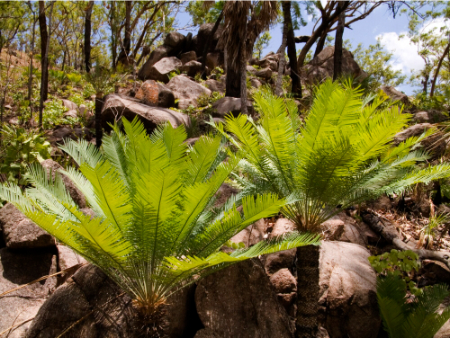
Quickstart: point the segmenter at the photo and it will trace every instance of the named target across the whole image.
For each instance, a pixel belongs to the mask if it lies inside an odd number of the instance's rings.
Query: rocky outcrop
[[[53,237],[34,223],[18,210],[15,206],[10,203],[8,203],[0,209],[0,226],[3,231],[3,237],[7,247],[13,249],[32,249],[54,247],[55,245],[55,241]]]
[[[399,91],[392,86],[383,86],[379,88],[394,102],[399,102],[405,105],[410,105],[411,103],[407,95]]]
[[[197,334],[197,337],[209,337],[234,338],[275,337],[279,338],[288,337],[293,337],[293,331],[287,314],[284,308],[279,304],[269,279],[265,273],[262,264],[255,258],[254,260],[245,261],[218,272],[203,279],[198,285],[195,293],[196,307],[201,321],[208,333]]]
[[[301,76],[302,76],[304,82],[311,84],[319,83],[327,78],[333,78],[334,66],[334,46],[328,46],[321,51],[313,60],[303,67]],[[361,81],[368,76],[359,66],[354,59],[352,53],[345,49],[343,49],[342,64],[342,72],[343,76],[350,76],[359,81]]]
[[[76,274],[54,292],[39,310],[26,336],[28,338],[55,337],[67,330],[64,337],[71,338],[88,337],[86,338],[120,337],[134,338],[141,337],[146,331],[154,328],[146,326],[130,298],[121,291],[106,275],[95,266],[87,265],[79,270]],[[165,314],[163,321],[159,325],[164,337],[179,338],[193,335],[189,330],[197,331],[196,318],[191,317],[195,312],[195,306],[193,302],[193,288],[187,288],[169,298],[163,310]]]
[[[204,82],[205,86],[213,92],[225,93],[225,83],[224,83],[221,81],[216,80],[212,79],[209,79]]]
[[[297,305],[298,309],[297,318],[297,337],[316,337],[319,331],[326,332],[330,338],[348,337],[353,338],[361,337],[376,338],[379,330],[381,321],[379,315],[376,294],[376,274],[370,265],[368,259],[370,255],[369,251],[363,247],[352,243],[334,242],[322,242],[320,247],[311,246],[299,248],[297,257],[298,289],[297,293],[298,297]]]
[[[437,123],[442,122],[448,120],[448,116],[444,115],[442,112],[435,110],[431,110],[427,111],[419,111],[413,114],[413,120],[418,123]]]
[[[122,117],[124,117],[131,121],[137,116],[139,117],[148,131],[150,132],[154,130],[156,126],[167,122],[170,122],[173,127],[177,127],[183,124],[187,125],[191,124],[188,115],[164,108],[147,106],[136,99],[119,94],[110,94],[106,96],[102,112],[103,123],[105,128],[110,128],[107,123],[112,123]]]
[[[166,108],[175,107],[175,98],[173,92],[169,89],[163,84],[152,80],[146,80],[141,86],[135,96],[135,98],[141,100],[144,104],[152,106],[156,106]]]
[[[196,44],[196,50],[197,56],[202,56],[204,48],[208,39],[212,32],[215,23],[206,23],[201,25],[198,31],[196,39],[197,43]],[[218,44],[219,40],[223,34],[223,25],[220,25],[214,35],[210,43],[209,47],[208,52],[223,51],[223,47]]]
[[[0,332],[10,333],[6,335],[10,338],[23,338],[33,319],[48,296],[56,288],[56,278],[52,277],[40,282],[31,284],[26,287],[17,290],[0,297],[0,308],[2,309],[0,317]],[[0,250],[0,294],[13,289],[42,277],[56,272],[56,258],[52,253],[44,252],[24,252],[10,251],[7,247]]]
[[[179,75],[172,78],[167,85],[168,88],[173,91],[176,99],[178,99],[178,109],[185,109],[190,106],[197,107],[197,100],[201,95],[211,96],[211,91],[207,88],[190,79],[184,75]]]
[[[153,65],[150,69],[147,78],[153,80],[160,81],[164,83],[168,83],[170,79],[169,74],[178,70],[182,66],[182,62],[178,58],[174,57],[165,57],[160,60]]]
[[[397,145],[409,138],[415,136],[419,136],[429,129],[432,128],[432,125],[428,123],[422,123],[420,124],[416,124],[396,134],[394,138],[394,144]]]
[[[156,48],[156,49],[152,51],[148,59],[141,68],[138,73],[138,75],[139,79],[144,80],[149,78],[152,66],[163,58],[169,56],[169,54],[173,49],[172,47],[163,45]]]
[[[180,59],[183,65],[191,61],[195,61],[197,60],[197,56],[195,51],[191,51],[181,54]]]
[[[241,99],[232,97],[223,97],[212,104],[212,110],[213,116],[220,117],[224,117],[228,114],[231,113],[236,116],[241,113]],[[253,111],[253,107],[250,101],[247,104],[247,109],[250,115]]]
[[[195,77],[196,75],[197,74],[201,72],[202,65],[200,62],[194,61],[189,61],[180,67],[180,71],[187,74],[187,75],[191,77]]]

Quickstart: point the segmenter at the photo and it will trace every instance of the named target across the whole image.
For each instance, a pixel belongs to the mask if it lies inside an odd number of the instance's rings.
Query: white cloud
[[[376,36],[377,39],[379,39],[380,43],[385,46],[386,50],[393,54],[393,60],[391,61],[392,67],[396,70],[400,70],[404,73],[409,74],[414,70],[418,70],[423,68],[424,62],[422,58],[418,55],[417,48],[411,41],[408,37],[404,37],[400,39],[400,35],[395,32],[390,32],[388,33],[384,33]]]
[[[417,45],[413,44],[408,36],[406,36],[406,31],[399,34],[395,32],[388,32],[377,35],[376,38],[380,40],[381,44],[384,45],[387,50],[393,54],[393,59],[391,62],[392,67],[396,70],[400,70],[405,74],[409,75],[414,70],[419,70],[423,68],[425,64],[423,60],[418,54],[418,49]],[[450,28],[450,23],[446,22],[442,17],[437,19],[426,22],[420,30],[420,33],[427,33],[432,31],[437,35],[441,35],[440,28],[446,25]],[[403,35],[402,39],[399,35]]]

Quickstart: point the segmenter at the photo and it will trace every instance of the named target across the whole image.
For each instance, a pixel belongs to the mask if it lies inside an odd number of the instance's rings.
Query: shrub
[[[251,248],[237,250],[230,254],[219,250],[223,244],[240,231],[261,218],[276,214],[285,201],[272,194],[230,199],[222,208],[214,208],[214,195],[229,174],[239,164],[239,158],[231,155],[225,164],[220,136],[204,136],[188,149],[184,142],[186,134],[182,127],[175,129],[168,125],[159,129],[149,137],[146,133],[142,124],[136,120],[132,123],[123,120],[126,136],[115,126],[111,135],[103,139],[103,153],[90,143],[69,141],[62,149],[71,155],[79,167],[79,171],[71,168],[64,172],[83,193],[96,216],[92,218],[82,213],[66,191],[59,175],[53,181],[39,165],[31,169],[30,180],[34,187],[26,190],[23,195],[17,186],[10,184],[0,187],[0,196],[12,202],[28,217],[59,240],[99,267],[132,297],[143,312],[149,315],[153,314],[169,295],[193,280],[234,263],[267,253],[319,242],[317,236],[294,234],[268,242],[261,242]],[[242,203],[242,214],[236,207]]]
[[[396,147],[391,145],[395,135],[407,125],[411,115],[402,113],[396,105],[380,108],[384,100],[376,97],[363,98],[360,90],[352,88],[351,84],[343,85],[328,80],[317,88],[312,106],[303,125],[299,118],[297,106],[292,100],[277,97],[265,88],[254,94],[256,107],[261,116],[258,124],[246,115],[226,116],[226,125],[220,124],[215,126],[237,150],[237,154],[245,159],[240,166],[243,177],[235,173],[235,182],[244,189],[244,194],[253,194],[257,192],[274,192],[281,198],[292,198],[292,203],[283,207],[282,212],[297,225],[299,231],[318,231],[320,224],[344,208],[375,198],[383,194],[400,193],[413,184],[450,176],[450,164],[441,164],[418,169],[416,165],[428,158],[427,154],[418,148],[419,144],[428,134],[410,138]]]

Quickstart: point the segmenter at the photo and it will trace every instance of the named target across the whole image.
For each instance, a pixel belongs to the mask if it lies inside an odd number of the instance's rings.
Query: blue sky
[[[344,34],[344,39],[349,39],[354,48],[361,42],[366,48],[371,44],[375,44],[378,38],[380,39],[385,48],[393,54],[392,65],[394,69],[401,69],[404,74],[410,75],[413,70],[418,70],[422,68],[424,63],[417,53],[417,47],[410,43],[408,38],[399,39],[400,35],[407,32],[408,26],[408,19],[407,15],[397,15],[394,20],[392,13],[384,3],[376,9],[365,19],[355,23],[350,27],[353,29],[345,29]],[[272,38],[268,47],[264,50],[263,55],[271,51],[275,51],[279,48],[282,38],[281,23],[269,29]],[[190,23],[190,16],[186,13],[180,12],[177,17],[177,21],[180,27],[184,26]],[[311,34],[313,23],[311,20],[307,26],[303,27],[299,30],[295,31],[295,35],[307,35]],[[404,84],[396,88],[409,95],[413,93],[414,88],[408,84]],[[297,48],[301,48],[303,44],[297,44]],[[429,21],[424,27],[430,27]],[[438,23],[431,23],[431,27],[432,26]],[[196,32],[197,28],[190,31]],[[306,19],[306,12],[304,16]]]

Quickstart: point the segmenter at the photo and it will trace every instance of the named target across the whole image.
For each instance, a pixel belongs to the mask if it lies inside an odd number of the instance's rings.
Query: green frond
[[[76,163],[80,166],[85,163],[92,167],[95,167],[97,163],[102,160],[102,154],[95,145],[89,142],[84,140],[80,140],[77,142],[73,140],[69,139],[64,140],[64,145],[59,147],[60,149],[64,151],[73,158]]]

